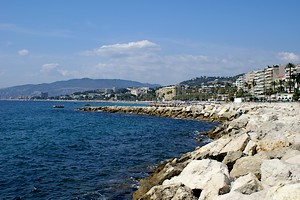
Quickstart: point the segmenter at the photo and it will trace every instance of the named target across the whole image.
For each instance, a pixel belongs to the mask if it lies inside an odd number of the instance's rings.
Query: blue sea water
[[[95,112],[78,112],[74,108],[83,107],[85,103],[64,102],[56,103],[49,101],[0,101],[0,199],[7,199],[75,199],[130,199],[133,192],[136,188],[139,179],[147,176],[153,166],[158,164],[163,160],[178,156],[203,144],[196,142],[197,131],[207,131],[218,124],[213,123],[139,115]],[[51,108],[55,104],[64,104],[65,108],[61,109]],[[106,105],[116,105],[107,103],[90,103],[95,106]]]

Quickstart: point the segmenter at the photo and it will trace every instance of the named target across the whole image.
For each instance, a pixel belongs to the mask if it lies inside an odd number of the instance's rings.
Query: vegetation
[[[202,85],[216,84],[221,85],[225,85],[227,83],[232,83],[236,81],[238,77],[243,75],[244,74],[240,74],[232,77],[224,77],[216,76],[218,77],[210,76],[212,77],[207,76],[203,76],[194,78],[190,80],[184,81],[179,84],[183,85],[187,85],[191,87],[198,87]]]

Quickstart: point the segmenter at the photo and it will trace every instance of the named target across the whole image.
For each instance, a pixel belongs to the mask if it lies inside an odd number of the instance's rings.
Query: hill
[[[236,81],[238,77],[242,75],[241,73],[240,75],[238,75],[230,77],[213,77],[203,76],[191,79],[192,80],[187,80],[180,83],[182,85],[187,85],[191,87],[198,87],[202,85],[202,84],[206,85],[213,84],[218,84],[225,85],[225,83],[232,83]]]
[[[48,92],[49,96],[55,96],[69,94],[82,91],[93,90],[100,88],[111,88],[115,87],[119,88],[136,87],[157,87],[161,86],[157,84],[142,83],[134,81],[117,79],[94,79],[85,78],[81,79],[74,79],[63,81],[59,81],[51,83],[35,84],[31,84],[16,86],[0,89],[0,98],[4,99],[9,98],[17,98],[21,96],[40,96],[41,92]]]

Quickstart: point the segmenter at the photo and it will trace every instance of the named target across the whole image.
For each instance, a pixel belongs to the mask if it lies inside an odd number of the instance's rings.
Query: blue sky
[[[24,84],[47,83],[62,80],[87,77],[92,78],[111,78],[133,80],[142,82],[157,83],[164,85],[175,84],[185,80],[201,76],[231,76],[276,64],[300,63],[300,40],[299,36],[300,0],[193,0],[186,1],[178,0],[71,0],[0,0],[0,88]]]

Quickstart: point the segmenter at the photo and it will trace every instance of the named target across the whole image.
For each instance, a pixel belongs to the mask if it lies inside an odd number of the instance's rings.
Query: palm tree
[[[295,76],[295,78],[296,88],[299,89],[300,81],[300,73],[297,73]]]
[[[294,75],[295,85],[294,84],[294,89],[293,100],[298,101],[300,96],[299,88],[300,82],[300,74],[298,73]]]
[[[284,88],[283,85],[285,84],[285,80],[280,79],[279,82],[279,93],[281,93],[282,92]]]
[[[291,93],[292,89],[293,82],[291,81],[292,79],[292,69],[296,68],[295,67],[295,65],[291,63],[288,63],[285,68],[289,70],[289,76],[288,83],[289,89],[289,93]]]
[[[272,83],[271,83],[273,87],[273,92],[277,91],[276,90],[277,81],[276,83],[276,81],[272,81]]]

